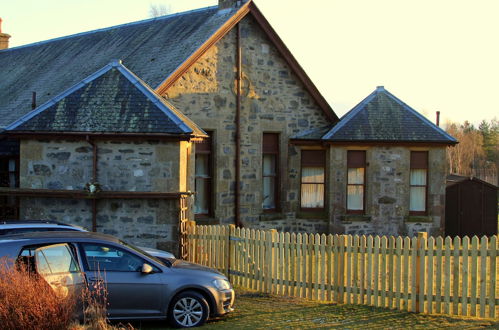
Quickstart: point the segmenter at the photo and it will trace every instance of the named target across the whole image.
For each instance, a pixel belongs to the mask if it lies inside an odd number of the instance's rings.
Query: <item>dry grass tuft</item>
[[[28,272],[27,269],[20,267],[11,267],[12,262],[5,260],[0,260],[0,320],[1,328],[6,330],[15,329],[23,329],[28,330],[33,329],[67,329],[74,319],[76,304],[75,298],[68,294],[65,298],[58,294],[40,277],[35,274]]]

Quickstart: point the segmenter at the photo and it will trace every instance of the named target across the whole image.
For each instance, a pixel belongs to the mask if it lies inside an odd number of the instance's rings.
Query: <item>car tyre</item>
[[[188,291],[177,294],[172,301],[168,314],[168,318],[171,325],[177,328],[184,328],[197,327],[203,325],[208,318],[210,312],[209,310],[209,306],[205,298],[199,293],[192,291]]]

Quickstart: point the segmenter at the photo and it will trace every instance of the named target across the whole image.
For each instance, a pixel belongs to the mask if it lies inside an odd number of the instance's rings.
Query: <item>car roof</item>
[[[87,230],[79,226],[54,221],[46,220],[9,220],[5,221],[0,221],[0,229],[4,229],[27,228],[71,228],[72,230],[87,231]]]
[[[58,239],[92,239],[117,243],[121,242],[118,238],[108,235],[100,233],[91,232],[69,231],[45,231],[41,232],[31,232],[16,234],[9,235],[5,235],[0,238],[0,244],[3,240],[7,241],[18,240],[31,240]]]
[[[46,220],[35,219],[31,220],[6,220],[0,221],[0,225],[5,224],[43,224],[62,225],[71,226],[71,225],[55,221],[50,220]]]

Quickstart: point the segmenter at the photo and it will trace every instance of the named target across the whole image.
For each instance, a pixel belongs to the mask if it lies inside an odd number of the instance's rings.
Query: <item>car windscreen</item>
[[[146,256],[151,259],[161,264],[161,265],[168,266],[164,261],[151,255],[139,248],[133,245],[132,245],[120,240],[120,244],[129,248],[141,254]]]

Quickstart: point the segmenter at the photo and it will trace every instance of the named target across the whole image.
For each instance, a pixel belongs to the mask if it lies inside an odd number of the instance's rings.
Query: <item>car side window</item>
[[[107,271],[130,272],[140,272],[145,261],[141,258],[127,251],[107,245],[86,243],[82,244],[89,270],[94,271]]]
[[[35,250],[35,257],[37,269],[37,272],[42,275],[47,274],[72,273],[79,272],[80,270],[78,265],[68,245],[64,244],[58,244],[45,247],[42,247]]]

